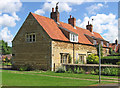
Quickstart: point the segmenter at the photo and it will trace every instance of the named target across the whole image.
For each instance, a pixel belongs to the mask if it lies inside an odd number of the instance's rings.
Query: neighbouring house
[[[120,53],[120,44],[118,44],[118,40],[116,38],[115,43],[110,43],[109,46],[109,48],[110,46],[115,53]]]
[[[59,19],[59,16],[60,14],[58,10],[58,7],[56,4],[55,12],[53,7],[50,16],[50,18],[38,15],[31,12],[29,14],[25,21],[14,38],[12,42],[12,50],[13,62],[13,66],[17,69],[21,66],[25,64],[27,64],[31,65],[34,69],[51,70],[53,71],[54,70],[63,64],[69,64],[67,63],[74,64],[77,60],[79,63],[80,64],[86,64],[86,57],[90,54],[95,53],[93,54],[97,54],[97,52],[96,45],[101,43],[101,44],[103,47],[103,52],[104,56],[108,55],[109,53],[109,42],[103,39],[103,38],[100,34],[93,31],[93,26],[88,22],[87,26],[86,24],[86,29],[81,28],[77,26],[76,25],[76,18],[75,18],[70,15],[70,18],[68,19],[68,23],[61,22]]]

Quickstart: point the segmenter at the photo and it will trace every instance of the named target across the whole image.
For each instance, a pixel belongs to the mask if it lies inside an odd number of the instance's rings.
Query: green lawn
[[[2,82],[4,86],[85,86],[94,85],[98,84],[98,81],[84,80],[81,79],[91,79],[95,80],[93,79],[97,80],[98,78],[98,76],[97,75],[83,74],[78,74],[62,73],[46,72],[34,72],[36,71],[30,72],[25,72],[13,71],[3,70],[2,75]],[[108,83],[115,83],[113,82],[105,81],[101,82],[105,84]],[[79,79],[72,79],[74,78],[81,78]],[[56,77],[51,77],[53,76],[58,76]],[[109,78],[111,78],[110,76]],[[67,77],[69,78],[66,78]]]

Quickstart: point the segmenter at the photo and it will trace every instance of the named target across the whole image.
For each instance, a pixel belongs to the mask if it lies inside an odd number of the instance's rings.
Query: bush
[[[73,73],[72,69],[70,67],[67,72],[69,73]]]
[[[102,68],[101,74],[103,75],[116,76],[118,75],[118,68],[104,68],[103,70]]]
[[[104,56],[106,57],[102,57],[101,59],[120,59],[120,56]]]
[[[90,54],[92,55],[88,55],[87,59],[87,63],[90,64],[98,64],[99,62],[99,57],[94,54]]]
[[[120,61],[120,56],[105,56],[107,57],[102,57],[101,59],[101,63],[103,64],[107,63],[105,64],[116,64],[114,65],[118,64],[116,63]]]
[[[74,73],[77,73],[77,70],[74,66]]]
[[[94,74],[95,74],[95,71],[93,70],[89,73]]]
[[[19,67],[19,71],[28,71],[33,70],[29,64],[24,64],[26,65],[23,65]]]
[[[80,69],[80,73],[85,73],[85,72],[81,67]]]
[[[27,71],[28,68],[24,66],[21,66],[19,69],[19,71]]]
[[[80,72],[79,66],[77,69],[77,73],[79,74]]]
[[[59,67],[56,71],[56,73],[64,73],[65,71],[66,70],[62,67]]]

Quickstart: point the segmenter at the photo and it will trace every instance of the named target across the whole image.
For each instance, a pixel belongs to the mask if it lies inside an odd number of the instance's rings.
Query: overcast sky
[[[59,1],[58,7],[59,6],[60,17],[60,21],[67,23],[68,23],[68,19],[70,15],[71,15],[76,18],[76,25],[83,28],[86,28],[86,24],[87,24],[89,20],[93,25],[93,31],[100,33],[104,39],[110,41],[110,42],[114,42],[118,37],[118,2],[107,2],[103,0],[103,2],[93,2],[96,0],[92,0],[92,2],[84,2],[87,0],[81,0],[82,2],[77,1],[79,0],[71,0],[71,2],[67,2],[70,0],[68,0],[65,2],[61,2],[61,0],[44,0],[44,2],[32,2],[34,1],[28,2],[22,2],[19,0],[0,0],[0,38],[6,41],[11,47],[11,42],[14,37],[25,20],[29,13],[30,12],[36,13],[37,14],[42,15],[46,17],[50,17],[51,8],[56,6],[54,5]],[[93,22],[90,21],[94,18]]]

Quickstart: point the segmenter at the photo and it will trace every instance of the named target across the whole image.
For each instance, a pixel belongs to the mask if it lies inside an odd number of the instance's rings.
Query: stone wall
[[[51,68],[51,40],[47,34],[43,29],[37,22],[31,14],[27,17],[27,19],[26,20],[18,32],[13,41],[12,44],[13,61],[14,67],[17,69],[19,69],[20,66],[28,64],[31,66],[33,67],[31,68],[37,69],[50,70]],[[36,35],[36,42],[34,42],[30,43],[26,42],[26,37],[24,36],[28,33],[35,33]]]
[[[54,62],[55,64],[55,68],[59,68],[57,67],[61,66],[60,59],[61,61],[61,57],[60,53],[69,53],[71,55],[72,59],[72,63],[71,64],[75,63],[75,61],[79,59],[79,54],[81,54],[85,55],[84,58],[86,64],[86,58],[88,55],[88,54],[92,53],[97,54],[97,50],[95,46],[86,45],[71,43],[67,42],[53,41],[52,42],[52,71],[54,68]],[[108,50],[107,48],[108,51],[107,52],[107,54],[106,53],[106,48],[103,48],[103,52],[105,56],[106,55],[108,54],[109,54],[109,48]]]

